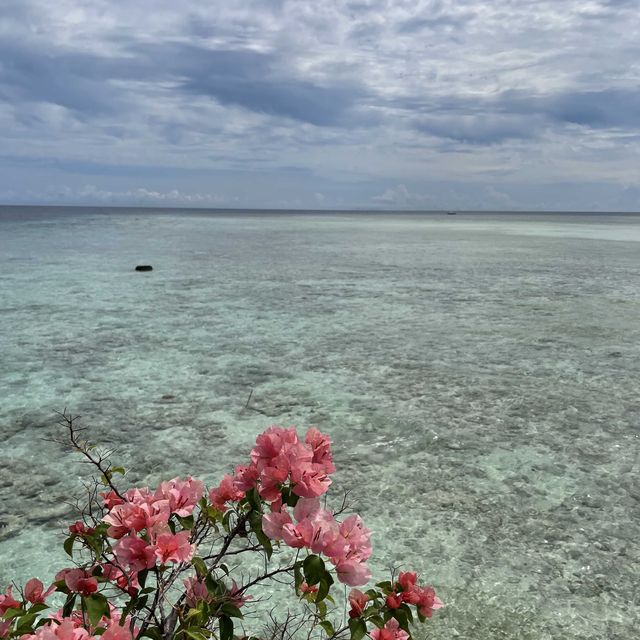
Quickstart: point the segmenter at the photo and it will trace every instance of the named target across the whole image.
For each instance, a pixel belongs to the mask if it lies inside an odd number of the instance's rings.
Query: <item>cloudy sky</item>
[[[131,204],[178,206],[327,208],[640,210],[640,0],[55,0],[0,0],[0,203]]]

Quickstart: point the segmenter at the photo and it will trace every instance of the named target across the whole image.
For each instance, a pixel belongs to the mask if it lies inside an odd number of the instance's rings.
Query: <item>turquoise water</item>
[[[51,549],[74,510],[69,505],[87,471],[69,452],[45,439],[55,436],[55,412],[66,408],[81,416],[96,440],[118,449],[119,460],[135,469],[131,481],[150,483],[188,471],[212,482],[247,455],[256,434],[270,424],[316,425],[333,436],[338,471],[335,490],[353,488],[351,502],[374,531],[374,570],[381,578],[390,566],[417,567],[449,604],[432,626],[431,638],[634,638],[640,619],[637,585],[640,579],[640,450],[638,416],[640,405],[640,216],[523,215],[207,214],[192,212],[0,209],[0,583],[51,575]],[[154,265],[151,274],[132,271],[140,262]]]

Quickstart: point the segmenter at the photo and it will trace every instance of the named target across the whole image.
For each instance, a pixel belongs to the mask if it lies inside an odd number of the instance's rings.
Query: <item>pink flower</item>
[[[189,561],[193,557],[195,550],[195,545],[189,544],[190,535],[190,531],[182,531],[176,534],[166,533],[159,536],[156,541],[155,554],[161,563],[173,562],[176,563]]]
[[[327,492],[332,481],[326,473],[322,465],[310,463],[306,464],[298,464],[291,469],[291,479],[293,487],[293,493],[301,497],[307,498],[311,498],[319,496]]]
[[[69,526],[69,533],[77,535],[90,535],[94,533],[94,529],[86,526],[82,521],[78,521],[73,524]]]
[[[287,429],[274,425],[258,436],[256,440],[256,445],[251,453],[251,457],[253,464],[257,467],[258,471],[262,471],[265,467],[270,466],[273,460],[278,456],[285,445],[298,443],[298,438],[296,430],[294,427]]]
[[[350,586],[358,586],[366,584],[371,577],[371,573],[369,569],[365,564],[351,560],[346,560],[336,564],[336,571],[339,581]]]
[[[283,537],[283,527],[286,525],[292,525],[293,523],[289,514],[286,510],[286,508],[282,508],[282,510],[278,512],[273,512],[263,515],[262,520],[262,527],[265,534],[270,538],[274,540],[281,540]]]
[[[401,629],[399,627],[398,621],[392,618],[385,625],[382,629],[377,628],[371,631],[369,634],[373,640],[406,640],[410,637],[408,633]]]
[[[281,498],[281,488],[287,479],[289,472],[286,467],[267,466],[263,468],[260,475],[260,482],[258,486],[259,495],[265,500],[269,501],[273,501]]]
[[[151,568],[155,565],[155,558],[156,550],[154,546],[150,545],[144,540],[132,534],[122,538],[114,547],[114,554],[120,564],[125,565],[136,572]]]
[[[314,516],[321,510],[319,497],[315,497],[313,498],[303,498],[299,499],[294,509],[294,516],[298,522],[299,521],[305,518]]]
[[[140,488],[133,488],[126,491],[124,495],[127,502],[139,505],[155,502],[157,499],[148,487],[142,487]]]
[[[16,601],[12,594],[13,586],[8,586],[4,594],[0,594],[0,616],[5,614],[8,609],[13,608],[19,609],[22,605]]]
[[[63,578],[66,585],[71,592],[79,593],[83,596],[88,596],[96,592],[98,588],[98,584],[96,579],[92,577],[90,573],[82,569],[72,569],[66,571]]]
[[[116,621],[112,621],[109,625],[104,633],[101,636],[97,636],[102,640],[132,640],[132,634],[128,627],[122,626]]]
[[[238,587],[235,581],[232,581],[232,586],[228,593],[228,597],[231,604],[235,606],[239,609],[244,606],[244,604],[252,598],[252,596],[244,596],[242,591]]]
[[[432,617],[434,611],[444,606],[442,602],[435,594],[435,592],[432,587],[417,587],[415,591],[419,594],[419,599],[417,605],[418,612],[422,615],[428,618]]]
[[[365,527],[361,518],[357,515],[351,515],[340,526],[340,533],[349,546],[348,555],[349,559],[366,560],[370,557],[372,550],[369,540],[371,535],[371,531]]]
[[[306,582],[302,582],[300,585],[299,589],[301,593],[306,594],[314,594],[318,592],[318,587],[314,585],[313,586],[309,586]]]
[[[199,601],[209,602],[211,598],[206,585],[203,580],[201,580],[195,577],[191,577],[184,580],[186,601],[189,607],[195,607]]]
[[[60,625],[53,622],[39,627],[34,634],[25,634],[20,639],[41,640],[88,640],[89,636],[89,632],[85,629],[78,626],[75,620],[68,618],[62,618]]]
[[[107,535],[113,538],[121,538],[132,531],[138,532],[145,528],[147,521],[147,514],[140,505],[127,502],[115,505],[108,514],[102,520],[110,525],[107,531]]]
[[[111,564],[103,563],[102,566],[104,577],[109,581],[115,584],[123,591],[133,597],[137,595],[140,587],[137,575],[137,571],[133,570],[130,574],[126,574],[118,568]]]
[[[40,604],[44,603],[46,598],[55,590],[55,585],[51,585],[48,590],[44,593],[44,585],[38,578],[33,578],[26,582],[24,590],[24,596],[28,602],[33,604],[40,603]]]
[[[385,602],[386,606],[390,609],[397,609],[401,606],[402,602],[402,597],[396,593],[392,593],[387,595]]]
[[[234,488],[240,491],[247,492],[256,486],[260,473],[258,469],[255,465],[252,464],[248,466],[243,466],[239,465],[235,467],[235,471],[233,479]]]
[[[309,519],[305,519],[294,525],[293,523],[285,524],[282,528],[282,539],[287,545],[293,548],[310,548],[312,544],[316,532],[313,524]]]
[[[215,508],[223,512],[227,509],[225,503],[230,501],[235,502],[241,500],[245,497],[245,493],[237,489],[231,476],[227,474],[223,476],[223,478],[218,487],[210,490],[209,495],[209,499]]]
[[[124,500],[114,491],[112,490],[108,492],[104,492],[99,494],[102,498],[105,506],[107,510],[111,510],[116,505],[124,503]]]
[[[183,517],[189,516],[204,493],[204,483],[189,476],[185,479],[175,478],[167,482],[161,483],[155,494],[158,499],[162,498],[168,500],[169,504],[169,511]]]
[[[351,608],[349,612],[349,617],[354,618],[360,616],[363,612],[370,597],[357,589],[352,589],[349,594],[348,599]]]
[[[11,619],[6,621],[0,620],[0,638],[4,638],[8,637],[12,623]]]
[[[415,586],[417,582],[417,574],[414,572],[400,572],[397,582],[401,589],[405,592],[411,591]]]
[[[308,431],[305,437],[305,441],[311,448],[313,452],[312,462],[323,467],[325,473],[330,474],[335,472],[335,468],[332,457],[330,439],[324,434],[314,427],[311,427]]]

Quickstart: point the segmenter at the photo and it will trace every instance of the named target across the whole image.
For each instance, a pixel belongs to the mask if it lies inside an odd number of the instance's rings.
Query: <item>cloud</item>
[[[182,196],[221,192],[228,199],[256,188],[255,175],[268,175],[272,183],[256,201],[275,205],[288,190],[294,198],[314,207],[321,192],[323,206],[370,203],[390,189],[401,200],[403,184],[412,198],[433,196],[419,185],[438,181],[452,185],[445,193],[452,199],[467,192],[467,202],[496,202],[487,185],[506,193],[501,183],[518,184],[521,194],[533,203],[535,191],[524,186],[554,183],[611,185],[629,207],[635,206],[640,128],[640,94],[635,65],[640,53],[638,3],[619,0],[540,0],[533,2],[462,0],[337,0],[328,4],[303,0],[248,0],[242,3],[154,0],[107,3],[102,0],[3,0],[0,11],[0,189],[33,193],[35,176],[47,183],[68,184],[76,194],[90,173],[98,191],[83,197],[100,200],[103,191],[134,199],[138,189],[164,194],[167,175]],[[517,193],[507,193],[514,203],[521,201]]]

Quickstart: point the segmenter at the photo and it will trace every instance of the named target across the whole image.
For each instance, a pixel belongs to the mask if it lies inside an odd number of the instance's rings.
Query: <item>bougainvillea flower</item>
[[[122,626],[117,622],[113,621],[107,628],[105,632],[101,635],[96,637],[102,640],[132,640],[132,634],[128,627]]]
[[[46,598],[53,592],[55,591],[55,586],[51,585],[45,593],[43,584],[38,578],[32,578],[25,584],[24,591],[24,596],[27,601],[33,604],[39,603],[40,604],[44,603]]]
[[[243,499],[245,497],[245,493],[237,488],[234,483],[234,479],[230,475],[226,474],[223,478],[218,487],[211,489],[209,493],[209,499],[215,508],[223,512],[227,509],[225,502],[236,502]]]
[[[133,571],[138,572],[153,567],[156,561],[155,554],[155,547],[144,540],[134,535],[129,535],[120,539],[118,543],[114,546],[114,553],[118,562],[122,565],[127,566]]]
[[[175,478],[166,482],[161,483],[156,492],[156,497],[168,500],[170,512],[183,517],[189,516],[204,493],[204,483],[189,476],[185,479]]]
[[[256,486],[260,473],[257,467],[253,464],[247,466],[238,465],[235,468],[233,479],[234,487],[239,491],[247,492]]]
[[[4,615],[7,610],[11,608],[20,608],[20,603],[16,601],[12,594],[13,586],[8,586],[5,593],[0,595],[0,615]]]
[[[298,437],[296,429],[293,427],[287,429],[274,425],[261,434],[256,439],[256,445],[251,452],[251,459],[254,465],[261,471],[267,466],[270,466],[272,462],[280,453],[285,445],[298,444]]]
[[[238,609],[244,606],[248,601],[252,599],[252,596],[248,595],[248,596],[243,595],[243,591],[240,589],[235,581],[232,581],[232,586],[228,593],[228,597],[231,604],[237,607]]]
[[[194,609],[199,601],[203,601],[207,602],[211,600],[211,597],[208,591],[208,589],[204,581],[194,577],[189,577],[183,581],[185,588],[185,595],[187,604]]]
[[[358,586],[366,584],[371,577],[371,572],[367,565],[363,563],[349,560],[336,564],[336,571],[339,581],[349,586]]]
[[[313,454],[312,462],[321,465],[324,469],[325,473],[330,474],[335,472],[331,450],[331,443],[329,438],[313,426],[307,432],[305,438],[305,442],[311,447]]]
[[[155,554],[161,563],[165,564],[169,562],[177,563],[189,561],[193,557],[195,550],[195,546],[189,543],[190,535],[190,531],[182,531],[176,534],[166,533],[158,536],[155,546]]]
[[[64,575],[64,582],[70,591],[81,594],[83,596],[88,596],[97,591],[98,587],[97,580],[86,571],[82,569],[70,569]]]
[[[283,536],[283,527],[286,525],[293,525],[291,517],[284,507],[281,511],[264,514],[262,520],[262,527],[265,534],[270,538],[274,540],[281,540]]]
[[[349,612],[349,617],[353,618],[360,616],[363,612],[370,597],[357,589],[352,589],[349,594],[348,599],[351,608]]]
[[[408,640],[409,634],[405,631],[399,628],[399,624],[398,621],[392,618],[385,625],[382,629],[377,628],[371,631],[369,634],[373,640]]]

